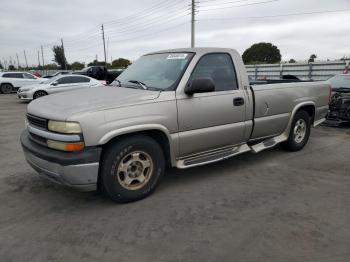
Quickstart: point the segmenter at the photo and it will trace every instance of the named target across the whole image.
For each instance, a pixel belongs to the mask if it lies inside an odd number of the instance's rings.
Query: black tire
[[[9,94],[13,92],[13,88],[12,84],[8,83],[5,83],[1,85],[0,89],[1,93],[5,94]]]
[[[48,93],[44,91],[40,90],[38,91],[36,91],[33,95],[33,99],[35,99],[48,95]]]
[[[305,111],[301,110],[296,113],[292,122],[288,140],[282,143],[281,144],[283,148],[289,151],[298,151],[304,148],[304,147],[307,143],[310,135],[311,129],[311,120],[310,115]],[[305,123],[305,132],[304,136],[299,135],[301,134],[296,134],[294,131],[298,129],[299,126],[300,128],[300,123]]]
[[[165,162],[163,150],[157,142],[148,136],[142,135],[134,135],[136,136],[127,137],[110,145],[104,150],[99,182],[100,189],[113,200],[120,203],[135,201],[142,199],[153,193],[153,192],[159,184],[164,172],[165,166]],[[124,162],[130,156],[135,154],[139,154],[139,158],[146,156],[151,159],[151,164],[152,168],[140,172],[143,176],[144,172],[150,172],[147,176],[149,180],[145,180],[143,184],[137,180],[137,175],[130,178],[131,175],[134,175],[131,168],[132,164],[139,162],[132,157],[128,162]],[[125,185],[126,177],[129,179],[134,179],[135,185]],[[128,170],[126,174],[122,171],[118,171],[123,167],[127,166],[127,170],[131,167],[129,172]],[[129,189],[134,186],[136,186],[132,189]]]

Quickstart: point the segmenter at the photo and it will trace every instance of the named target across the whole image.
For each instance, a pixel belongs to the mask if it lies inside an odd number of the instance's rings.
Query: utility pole
[[[64,47],[63,40],[61,37],[61,43],[63,52],[64,64],[64,69],[67,70],[67,65],[65,56],[65,52]]]
[[[19,67],[20,67],[18,54],[16,52],[17,62],[17,67],[19,71]]]
[[[38,49],[38,62],[39,70],[41,65],[40,62],[40,51]]]
[[[24,51],[24,56],[26,64],[26,68],[28,68],[28,66],[26,54],[25,49]]]
[[[44,64],[45,66],[44,59],[43,51],[43,47],[41,44],[41,49],[42,59],[43,71],[44,69]]]
[[[107,39],[107,45],[106,52],[106,56],[108,59],[109,49],[109,36]]]
[[[192,0],[191,7],[191,48],[194,48],[195,46],[195,10],[196,12],[195,4],[196,4],[195,0]]]
[[[102,35],[104,49],[104,53],[105,65],[107,68],[107,61],[106,52],[105,37],[104,32],[104,28],[103,24],[101,25]]]

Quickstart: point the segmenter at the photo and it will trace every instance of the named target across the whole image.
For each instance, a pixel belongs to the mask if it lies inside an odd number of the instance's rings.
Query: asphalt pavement
[[[39,177],[24,160],[18,137],[24,127],[26,104],[21,102],[13,95],[0,95],[0,261],[129,261],[202,261],[235,261],[274,261],[278,262],[299,261],[331,262],[350,261],[350,127],[318,127],[313,129],[308,145],[301,151],[292,153],[284,151],[279,147],[256,154],[248,153],[218,163],[186,170],[169,169],[156,193],[141,201],[128,204],[117,204],[95,192],[86,193],[74,191],[54,184]]]

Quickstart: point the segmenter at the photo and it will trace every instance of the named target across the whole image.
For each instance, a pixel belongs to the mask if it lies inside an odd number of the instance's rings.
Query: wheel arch
[[[9,84],[13,87],[15,86],[10,82],[1,82],[0,86],[2,86],[4,84]]]
[[[288,138],[292,122],[297,112],[303,110],[305,111],[310,115],[311,119],[311,125],[312,125],[314,120],[316,107],[315,108],[315,103],[311,101],[307,101],[309,102],[303,102],[296,105],[293,109],[287,127],[282,135],[283,135],[285,139],[283,140],[287,140]]]
[[[119,139],[135,135],[145,135],[150,137],[156,141],[161,147],[164,153],[165,158],[167,163],[173,166],[176,164],[175,153],[177,148],[176,144],[170,134],[168,130],[164,126],[158,125],[143,125],[139,126],[135,126],[126,128],[123,128],[109,132],[100,139],[99,144],[104,148],[112,143],[113,143]]]

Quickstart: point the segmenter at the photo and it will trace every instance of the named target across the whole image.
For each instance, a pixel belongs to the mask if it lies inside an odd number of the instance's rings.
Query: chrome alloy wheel
[[[152,174],[153,170],[153,162],[151,157],[146,153],[142,151],[134,151],[125,156],[120,162],[117,171],[117,178],[120,185],[129,190],[136,190],[142,188],[149,180]]]
[[[299,119],[295,124],[293,132],[294,136],[294,139],[296,143],[300,143],[304,140],[306,133],[307,127],[306,123],[304,119]]]

